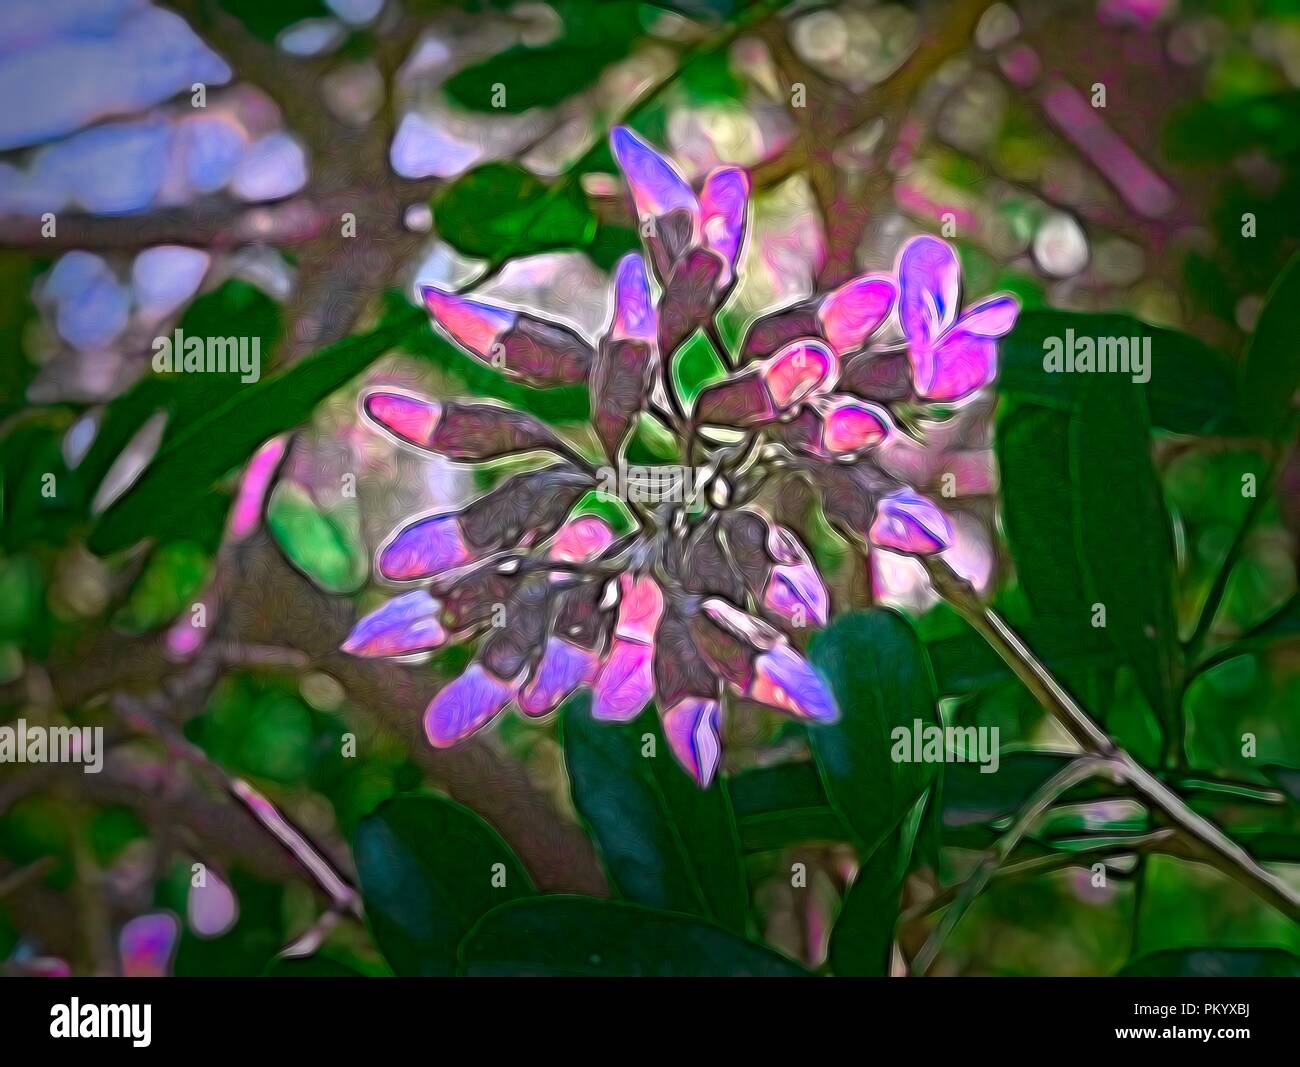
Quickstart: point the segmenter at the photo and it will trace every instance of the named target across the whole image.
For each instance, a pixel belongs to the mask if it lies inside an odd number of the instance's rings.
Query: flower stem
[[[1043,706],[1070,732],[1086,753],[1103,758],[1110,771],[1198,846],[1205,859],[1293,920],[1300,921],[1300,892],[1256,861],[1243,847],[1227,836],[1216,824],[1197,813],[1177,794],[1124,750],[1076,703],[1045,666],[996,612],[982,604],[972,586],[943,561],[933,557],[923,560],[936,590],[985,638]]]

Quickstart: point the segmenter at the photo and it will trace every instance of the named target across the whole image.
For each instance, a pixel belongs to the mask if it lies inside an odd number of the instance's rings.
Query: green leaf
[[[1125,381],[1098,377],[1087,385],[1073,419],[1071,441],[1071,482],[1081,555],[1093,601],[1106,605],[1106,632],[1123,661],[1132,666],[1146,698],[1165,729],[1166,742],[1182,735],[1176,693],[1177,630],[1173,606],[1174,568],[1170,528],[1161,489],[1151,461],[1149,426],[1144,398]]]
[[[828,963],[836,976],[886,976],[889,972],[889,961],[899,910],[902,888],[925,811],[927,795],[923,794],[912,809],[861,865],[844,898],[829,940]]]
[[[275,487],[267,511],[267,528],[291,563],[324,591],[338,594],[354,592],[364,585],[369,571],[368,559],[354,523],[347,522],[345,516],[331,513],[320,508],[305,488],[291,482],[281,482]]]
[[[626,897],[639,903],[708,918],[729,929],[744,932],[748,895],[735,821],[727,791],[719,785],[703,790],[674,761],[659,726],[657,711],[650,709],[637,720],[626,724],[599,723],[590,716],[590,698],[584,695],[568,702],[561,711],[562,735],[575,807],[594,834],[614,883]],[[654,756],[642,756],[645,734],[653,738]]]
[[[851,835],[827,799],[815,764],[809,761],[797,761],[747,770],[728,778],[726,783],[735,813],[743,849],[748,853],[781,849],[793,844],[812,841],[831,842],[848,841]]]
[[[368,921],[378,946],[395,972],[403,977],[454,974],[457,945],[475,922],[495,906],[534,893],[530,879],[507,844],[485,821],[463,806],[439,797],[403,796],[387,800],[359,825],[353,848]],[[493,886],[494,873],[504,870],[505,886]]]
[[[424,311],[404,306],[377,330],[330,345],[285,371],[247,386],[183,426],[163,442],[158,453],[133,488],[102,514],[89,539],[89,548],[100,555],[118,551],[151,534],[166,522],[179,522],[209,495],[212,484],[246,459],[266,440],[303,422],[320,401],[331,394],[422,324],[428,329]]]
[[[462,973],[473,976],[705,977],[710,976],[796,977],[809,973],[781,955],[702,920],[617,901],[557,895],[510,903],[494,909],[476,926],[459,948]]]
[[[263,973],[263,977],[290,978],[358,978],[366,976],[364,972],[348,964],[318,953],[309,957],[301,958],[276,958]]]
[[[501,255],[504,246],[512,256],[528,255],[556,248],[584,247],[595,237],[596,221],[578,184],[562,179],[549,186],[516,164],[488,163],[464,174],[434,198],[433,208],[437,232],[463,254],[490,259]]]
[[[331,13],[322,0],[278,0],[274,3],[267,3],[263,0],[219,0],[220,7],[240,21],[249,32],[266,41],[273,41],[281,31],[305,19],[330,17]]]
[[[460,70],[444,83],[444,88],[453,101],[472,110],[517,113],[535,107],[550,107],[593,85],[607,65],[626,56],[640,33],[639,3],[628,0],[607,0],[596,6],[581,0],[561,0],[555,6],[565,25],[565,35],[557,42],[539,47],[517,46]]]
[[[1239,403],[1242,420],[1255,430],[1269,436],[1276,436],[1286,430],[1294,410],[1293,400],[1300,383],[1300,254],[1296,254],[1276,280],[1267,295],[1254,332],[1247,345],[1242,370]]]
[[[189,607],[192,598],[207,580],[212,557],[202,546],[190,541],[175,541],[161,546],[152,553],[143,571],[134,583],[127,603],[115,618],[116,624],[133,633],[141,633],[165,625]]]
[[[930,725],[937,722],[935,683],[924,647],[909,622],[893,611],[877,610],[842,617],[815,636],[810,646],[810,658],[830,682],[841,713],[836,724],[809,726],[808,736],[830,803],[856,835],[862,854],[871,854],[907,813],[930,782],[934,768],[923,762],[896,762],[891,756],[894,729],[902,728],[910,738],[915,721]]]
[[[1191,434],[1225,434],[1242,432],[1235,417],[1236,377],[1231,361],[1197,339],[1174,330],[1151,326],[1127,315],[1036,310],[1022,312],[1012,332],[1001,342],[999,389],[1006,397],[1069,410],[1076,405],[1085,383],[1096,377],[1121,378],[1146,395],[1152,425],[1171,432]],[[1045,370],[1044,359],[1054,341],[1064,345],[1069,329],[1074,336],[1108,344],[1115,338],[1150,340],[1149,381],[1132,383],[1133,374],[1056,373]]]
[[[1118,974],[1124,977],[1300,977],[1300,956],[1281,949],[1259,948],[1194,948],[1162,951],[1150,953],[1128,963]]]

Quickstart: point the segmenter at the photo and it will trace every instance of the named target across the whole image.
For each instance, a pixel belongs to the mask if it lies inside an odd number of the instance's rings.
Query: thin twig
[[[1050,713],[1076,738],[1086,752],[1105,757],[1115,774],[1201,848],[1206,860],[1245,886],[1293,920],[1300,921],[1300,893],[1279,876],[1259,864],[1247,850],[1227,836],[1216,824],[1197,813],[1177,794],[1125,751],[1083,710],[997,613],[982,604],[971,585],[942,561],[932,557],[924,561],[936,590],[985,638]]]

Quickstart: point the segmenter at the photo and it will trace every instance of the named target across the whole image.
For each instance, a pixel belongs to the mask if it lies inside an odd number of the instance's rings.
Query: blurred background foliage
[[[604,317],[607,271],[638,240],[605,139],[623,121],[669,151],[694,178],[721,160],[753,168],[755,231],[719,332],[732,345],[753,316],[869,269],[888,269],[906,235],[936,231],[957,243],[969,294],[1013,290],[1024,303],[995,394],[940,425],[908,469],[932,490],[957,471],[955,567],[972,578],[1114,737],[1259,858],[1294,879],[1300,859],[1300,608],[1295,597],[1300,495],[1293,398],[1300,375],[1300,5],[1286,0],[1101,0],[1097,2],[622,0],[330,0],[19,3],[0,12],[0,178],[0,717],[104,727],[110,750],[102,775],[70,767],[0,765],[0,959],[11,972],[139,973],[125,947],[132,919],[160,915],[163,964],[176,974],[900,972],[986,851],[1061,761],[1067,739],[907,560],[878,553],[864,565],[796,493],[780,515],[811,542],[845,614],[812,648],[851,715],[823,732],[734,708],[722,784],[700,794],[669,760],[639,754],[650,715],[627,729],[600,727],[572,706],[542,725],[510,718],[453,751],[427,748],[419,713],[468,653],[452,648],[417,666],[351,660],[335,651],[353,619],[383,598],[370,579],[371,552],[402,515],[463,500],[485,475],[399,450],[357,426],[356,395],[368,383],[501,398],[551,421],[587,449],[585,390],[527,390],[435,336],[412,299],[420,281],[534,305],[591,333]],[[1300,928],[1224,874],[1172,846],[1158,819],[1120,788],[1090,782],[1063,795],[950,933],[932,971],[945,974],[1296,973]],[[995,775],[962,763],[904,768],[887,760],[888,726],[918,718],[1000,728],[1002,765]],[[1042,373],[1043,338],[1077,334],[1152,337],[1150,382]],[[154,372],[152,341],[172,333],[259,339],[261,379]],[[723,366],[702,333],[686,345],[675,373],[697,389]],[[663,434],[647,422],[629,456],[665,458]],[[287,850],[244,783],[295,829]],[[340,896],[303,864],[313,852],[343,879]]]

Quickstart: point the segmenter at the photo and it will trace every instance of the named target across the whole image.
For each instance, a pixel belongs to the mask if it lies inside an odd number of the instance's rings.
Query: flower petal
[[[375,391],[363,397],[363,410],[371,420],[401,440],[451,459],[468,462],[481,462],[523,452],[547,450],[562,454],[563,445],[555,434],[535,417],[493,402],[473,401],[449,401],[444,404],[390,391]]]
[[[916,555],[926,555],[941,551],[951,544],[953,537],[952,525],[945,514],[931,501],[909,490],[904,489],[883,498],[879,503],[876,517],[869,531],[870,542],[883,548]]]
[[[829,595],[817,569],[811,564],[778,565],[773,570],[763,597],[763,607],[795,628],[826,626],[829,614]]]
[[[474,558],[464,539],[459,515],[452,513],[444,513],[417,520],[398,530],[379,553],[378,568],[384,578],[394,581],[405,581],[428,578],[466,563]]]
[[[1002,337],[1014,327],[1020,308],[1019,302],[1014,296],[1003,295],[994,297],[968,308],[958,319],[955,328],[982,337]]]
[[[861,347],[867,337],[874,333],[890,314],[897,296],[897,285],[891,276],[883,274],[866,274],[849,282],[830,293],[822,302],[818,310],[823,334],[837,354],[845,355]]]
[[[428,447],[442,416],[442,406],[437,402],[405,394],[383,391],[367,393],[362,399],[362,410],[369,419],[401,440],[422,447]]]
[[[518,707],[526,715],[541,716],[553,711],[579,687],[592,681],[598,664],[598,657],[593,650],[576,645],[559,637],[550,637],[531,677],[518,697]]]
[[[515,311],[443,291],[427,284],[420,289],[426,306],[439,326],[452,340],[483,360],[492,360],[494,346],[517,322],[519,315]]]
[[[614,287],[614,310],[609,335],[614,340],[633,339],[651,344],[656,340],[657,330],[655,310],[644,260],[640,254],[632,253],[620,259],[615,270]]]
[[[435,649],[447,641],[448,634],[438,620],[439,602],[422,589],[398,596],[364,617],[357,623],[342,646],[342,651],[364,657],[398,656]]]
[[[738,257],[745,230],[750,184],[749,174],[741,167],[727,166],[714,168],[705,179],[700,196],[700,204],[703,238],[707,246],[719,254],[728,266],[723,280],[729,280]]]
[[[903,249],[898,262],[900,320],[904,334],[912,345],[926,346],[936,340],[955,318],[960,294],[960,268],[954,251],[946,242],[932,236],[920,236],[909,241]]]
[[[879,444],[888,436],[892,423],[886,411],[877,405],[847,397],[837,397],[829,400],[820,410],[823,422],[822,445],[826,452],[833,456],[848,455]]]
[[[557,531],[548,549],[547,558],[557,562],[583,563],[593,560],[606,550],[615,540],[615,534],[606,521],[596,515],[586,515],[568,521]]]
[[[935,347],[910,350],[917,395],[928,400],[953,402],[963,399],[993,381],[997,371],[997,342],[992,338],[978,336],[961,329],[955,329],[946,334]]]
[[[760,372],[768,388],[775,406],[783,411],[787,410],[814,393],[827,391],[838,377],[838,360],[832,351],[822,342],[808,339],[795,342],[780,350],[763,364]]]
[[[719,764],[721,755],[720,724],[720,706],[716,700],[689,696],[662,713],[661,718],[665,737],[675,758],[692,776],[700,786],[706,788],[710,785]]]
[[[174,916],[165,912],[137,916],[128,921],[120,931],[118,945],[123,977],[163,977],[169,975],[172,957],[180,932],[180,924]]]
[[[699,205],[690,186],[674,165],[631,129],[625,126],[617,126],[610,133],[610,143],[614,157],[625,177],[633,198],[638,216],[642,218],[663,216],[674,210],[686,210],[694,217],[699,217]]]
[[[592,687],[592,716],[601,721],[626,722],[636,718],[654,696],[653,660],[654,649],[652,644],[615,637]]]
[[[441,690],[429,705],[424,715],[424,729],[430,744],[437,748],[449,747],[473,733],[499,714],[514,696],[515,686],[494,676],[480,664],[475,663]]]
[[[663,593],[657,581],[648,575],[634,576],[624,572],[619,578],[620,596],[615,633],[616,637],[648,642],[652,642],[665,606]]]
[[[755,666],[755,675],[747,696],[756,702],[817,722],[834,722],[839,716],[834,698],[826,684],[810,663],[783,642],[759,656]]]

